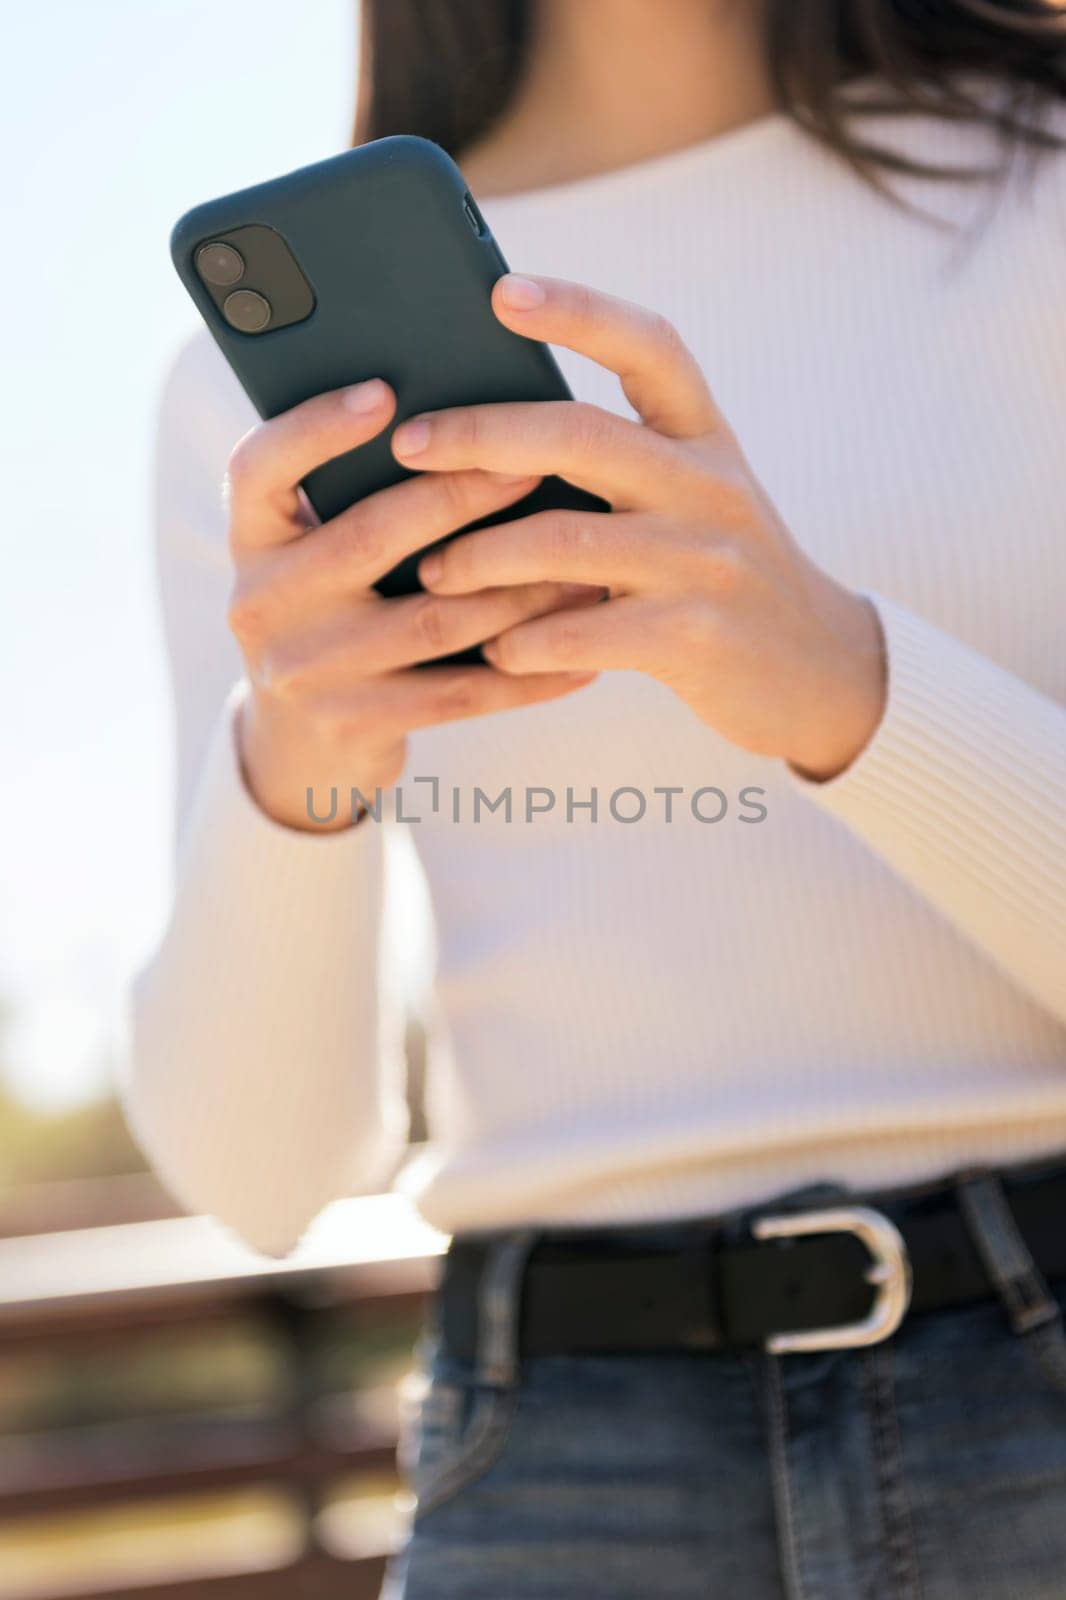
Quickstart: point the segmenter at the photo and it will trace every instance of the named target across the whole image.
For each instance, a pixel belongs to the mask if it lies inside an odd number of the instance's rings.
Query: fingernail
[[[430,428],[429,422],[421,417],[404,422],[393,435],[393,451],[408,457],[423,452],[429,442]]]
[[[509,273],[499,280],[499,289],[501,300],[509,309],[526,310],[535,308],[543,304],[546,298],[546,292],[540,284],[530,279]]]
[[[427,556],[420,562],[418,570],[420,578],[424,585],[432,584],[440,579],[443,573],[444,564],[442,556],[438,553],[434,553]]]
[[[347,409],[357,414],[366,414],[377,409],[383,404],[386,394],[386,386],[381,379],[373,379],[348,388],[342,400]]]
[[[566,597],[575,598],[591,598],[595,596],[599,597],[603,593],[602,586],[579,583],[563,583],[561,586],[562,592]]]

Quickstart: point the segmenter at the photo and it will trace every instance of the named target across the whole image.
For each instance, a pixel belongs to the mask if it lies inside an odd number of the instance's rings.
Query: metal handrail
[[[291,1255],[277,1260],[256,1254],[207,1217],[178,1217],[0,1238],[0,1352],[49,1347],[81,1354],[95,1340],[152,1336],[157,1328],[266,1315],[283,1341],[290,1375],[278,1409],[249,1424],[227,1424],[219,1416],[127,1426],[136,1448],[118,1450],[106,1424],[55,1429],[51,1461],[29,1454],[20,1473],[17,1452],[0,1478],[0,1518],[62,1514],[149,1498],[169,1499],[247,1484],[280,1484],[292,1490],[307,1510],[306,1544],[296,1566],[276,1571],[230,1575],[148,1586],[129,1591],[128,1600],[190,1595],[199,1600],[315,1594],[317,1600],[375,1595],[386,1551],[365,1551],[356,1559],[344,1559],[321,1544],[315,1511],[328,1484],[343,1477],[389,1470],[396,1441],[387,1428],[355,1421],[348,1430],[321,1432],[313,1419],[322,1397],[306,1391],[304,1353],[322,1309],[373,1321],[376,1308],[415,1308],[435,1280],[447,1238],[427,1225],[403,1196],[377,1195],[338,1201],[323,1213]]]
[[[0,1239],[0,1333],[30,1318],[36,1322],[84,1303],[119,1305],[148,1296],[211,1290],[214,1295],[240,1298],[280,1281],[292,1285],[302,1279],[331,1274],[360,1274],[370,1283],[376,1270],[401,1262],[430,1261],[444,1253],[448,1238],[425,1223],[405,1197],[389,1194],[338,1200],[321,1213],[292,1255],[279,1259],[258,1255],[207,1217],[183,1217]]]

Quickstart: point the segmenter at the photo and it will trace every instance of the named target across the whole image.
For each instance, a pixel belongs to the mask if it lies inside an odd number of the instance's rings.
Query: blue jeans
[[[1045,1284],[1014,1227],[999,1180],[988,1174],[964,1186],[964,1212],[990,1278],[990,1299],[968,1307],[908,1317],[891,1340],[865,1349],[772,1357],[761,1352],[556,1355],[515,1359],[516,1261],[502,1261],[481,1326],[490,1329],[474,1363],[443,1356],[431,1326],[419,1354],[425,1395],[407,1417],[400,1459],[417,1502],[408,1542],[390,1566],[381,1600],[800,1600],[1062,1600],[1066,1595],[1066,1283]]]

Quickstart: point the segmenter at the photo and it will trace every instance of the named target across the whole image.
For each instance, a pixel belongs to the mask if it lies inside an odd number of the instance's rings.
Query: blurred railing
[[[281,1262],[255,1257],[203,1218],[174,1218],[0,1239],[0,1402],[19,1374],[62,1373],[66,1402],[59,1415],[0,1433],[0,1599],[76,1595],[88,1600],[274,1597],[374,1598],[398,1523],[380,1507],[394,1504],[395,1374],[385,1362],[377,1383],[330,1376],[330,1360],[380,1348],[406,1359],[445,1241],[396,1196],[378,1196],[339,1202],[321,1216],[295,1255]],[[165,1400],[145,1415],[111,1414],[98,1389],[101,1371],[134,1370],[148,1358],[167,1375],[170,1350],[188,1336],[201,1341],[212,1402],[192,1409]],[[48,1577],[48,1541],[86,1515],[117,1518],[102,1560],[67,1563]],[[164,1563],[144,1554],[144,1530],[125,1536],[135,1559],[124,1559],[122,1522],[148,1505],[154,1515],[188,1515],[188,1528]],[[237,1490],[245,1494],[245,1530],[221,1552],[200,1532],[195,1510]],[[222,1355],[237,1326],[258,1340],[253,1366],[265,1380],[253,1404],[243,1392],[245,1365]],[[40,1560],[5,1581],[4,1540],[15,1528],[23,1546],[35,1527],[42,1529]],[[363,1485],[377,1486],[380,1493],[360,1498]]]

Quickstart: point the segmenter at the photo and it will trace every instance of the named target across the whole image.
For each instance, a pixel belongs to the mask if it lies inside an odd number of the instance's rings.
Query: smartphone
[[[456,164],[434,143],[411,135],[384,138],[262,184],[200,205],[183,216],[172,231],[171,254],[180,277],[259,415],[268,419],[316,394],[373,377],[385,378],[397,395],[396,419],[379,437],[315,468],[302,486],[315,513],[325,522],[357,501],[413,474],[391,455],[392,427],[416,413],[475,403],[573,399],[549,348],[503,328],[491,309],[490,290],[508,266]],[[552,475],[515,504],[457,532],[560,507],[609,512],[607,502]],[[403,561],[376,585],[386,598],[416,592],[421,551]],[[447,658],[451,661],[481,661],[480,648]]]

